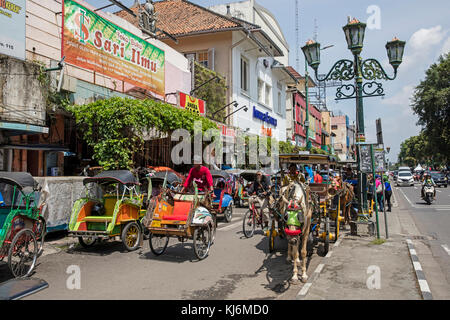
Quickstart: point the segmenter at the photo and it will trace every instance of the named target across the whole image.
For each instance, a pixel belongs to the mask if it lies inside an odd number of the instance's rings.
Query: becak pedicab
[[[232,184],[231,186],[232,179],[230,175],[226,171],[220,170],[212,170],[211,173],[213,179],[214,191],[215,196],[212,202],[212,209],[217,216],[223,216],[226,222],[230,223],[232,219],[233,209]]]
[[[14,277],[26,277],[30,275],[36,266],[37,257],[41,255],[43,251],[43,246],[46,229],[46,224],[45,219],[40,215],[44,204],[38,205],[41,189],[30,173],[24,172],[0,172],[0,259],[8,258],[8,265]]]
[[[211,209],[211,196],[209,192],[199,195],[196,183],[193,181],[194,189],[194,193],[183,193],[172,190],[164,186],[160,194],[156,197],[154,206],[149,206],[145,220],[144,227],[148,229],[150,233],[150,237],[149,242],[152,253],[158,256],[164,253],[168,245],[170,236],[176,238],[181,242],[185,242],[188,238],[193,240],[194,253],[199,260],[203,260],[208,256],[210,248],[214,241],[217,226],[215,213]]]
[[[69,224],[69,236],[78,238],[80,245],[87,249],[92,246],[99,240],[104,240],[111,239],[117,236],[121,237],[124,247],[129,251],[136,250],[142,242],[143,231],[140,221],[145,214],[145,210],[141,210],[143,202],[143,197],[139,189],[139,183],[135,176],[128,170],[112,170],[110,171],[104,171],[93,177],[88,177],[83,180],[86,191],[85,197],[79,199],[74,203]]]

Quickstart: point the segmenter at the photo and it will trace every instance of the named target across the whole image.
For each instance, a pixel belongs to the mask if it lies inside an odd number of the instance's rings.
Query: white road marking
[[[326,256],[326,258],[330,258],[332,254],[332,251],[329,251]]]
[[[436,191],[440,193],[443,191],[437,190]]]
[[[311,283],[306,283],[302,288],[298,294],[298,296],[306,295],[306,294],[311,286],[313,284]]]
[[[319,264],[314,272],[315,273],[320,273],[324,267],[324,266],[323,262],[322,264]]]
[[[412,207],[415,207],[415,205],[413,205],[413,204],[406,195],[403,191],[403,190],[400,189],[400,191]]]
[[[448,245],[441,245],[445,251],[446,251],[449,256],[450,254],[450,249],[446,246]]]
[[[417,254],[415,250],[416,249],[410,249],[410,253],[414,255],[418,255]]]
[[[431,292],[427,282],[426,280],[417,280],[419,281],[419,285],[421,289],[421,291],[426,292]]]
[[[417,271],[418,270],[422,271],[422,268],[420,262],[413,262],[414,267]]]
[[[241,220],[239,221],[238,221],[234,223],[228,225],[224,227],[216,229],[219,231],[223,231],[222,230],[224,231],[233,229],[239,225],[242,225],[242,220]]]

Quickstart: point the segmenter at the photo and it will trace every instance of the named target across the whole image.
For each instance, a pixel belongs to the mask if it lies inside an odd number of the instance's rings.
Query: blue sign
[[[255,106],[253,108],[253,117],[259,119],[276,127],[277,125],[277,121],[275,118],[271,117],[270,117],[268,112],[264,113],[260,111],[257,110]]]

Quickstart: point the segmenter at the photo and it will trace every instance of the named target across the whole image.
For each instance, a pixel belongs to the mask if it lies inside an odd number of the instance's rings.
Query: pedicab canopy
[[[280,156],[279,154],[279,159],[280,163],[286,163],[309,164],[333,164],[337,163],[337,158],[329,155],[317,154],[306,154],[308,155],[300,154],[281,154]]]
[[[160,180],[164,180],[167,176],[167,183],[172,184],[177,183],[181,183],[183,182],[181,178],[178,175],[171,171],[158,171],[160,172],[156,172],[149,177],[153,180],[155,179]]]
[[[138,185],[139,183],[135,176],[133,175],[131,171],[127,170],[113,170],[109,171],[104,171],[97,175],[93,177],[88,177],[83,180],[83,184],[94,183],[119,183],[125,185]]]
[[[211,170],[210,172],[213,177],[220,177],[225,179],[226,180],[231,178],[230,174],[227,172],[223,170]]]
[[[3,183],[15,186],[19,188],[20,190],[26,187],[30,187],[34,188],[37,187],[38,183],[34,179],[30,173],[26,172],[0,172],[0,183]]]

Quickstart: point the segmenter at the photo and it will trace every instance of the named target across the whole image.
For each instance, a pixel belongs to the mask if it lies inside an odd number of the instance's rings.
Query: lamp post
[[[360,22],[356,19],[350,20],[349,16],[348,23],[343,28],[347,42],[348,48],[353,54],[353,61],[346,59],[338,60],[324,77],[318,77],[318,67],[320,63],[320,43],[310,40],[306,44],[302,49],[307,60],[309,66],[314,69],[316,79],[320,82],[328,80],[354,81],[354,84],[344,84],[337,88],[336,96],[336,100],[351,99],[356,99],[356,143],[361,142],[365,142],[363,99],[367,97],[384,96],[384,90],[381,83],[376,80],[394,80],[397,74],[397,70],[402,61],[403,54],[406,41],[401,41],[396,38],[386,44],[386,49],[389,61],[394,70],[394,74],[391,78],[376,59],[370,58],[363,61],[360,55],[363,46],[366,24]],[[367,208],[367,203],[366,174],[360,172],[360,150],[358,145],[357,150],[358,172],[359,176],[358,181],[358,188],[359,192],[358,203],[358,209],[361,211]]]

